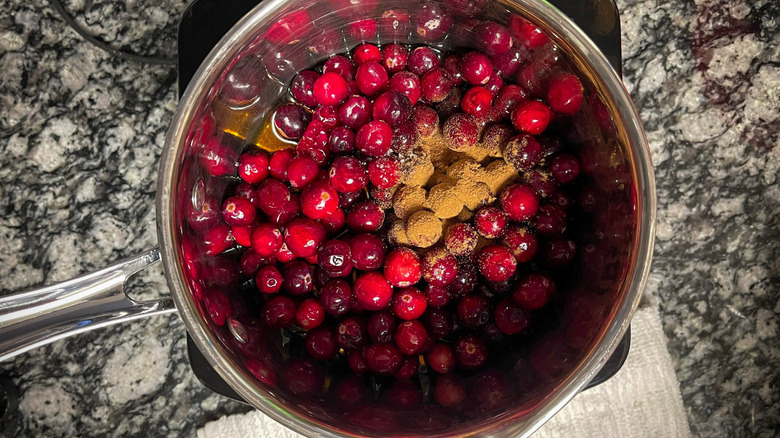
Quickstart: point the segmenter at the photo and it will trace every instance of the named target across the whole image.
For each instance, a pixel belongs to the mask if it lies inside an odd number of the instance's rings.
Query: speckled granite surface
[[[694,436],[773,436],[780,423],[780,328],[780,181],[780,3],[769,0],[622,1],[618,2],[622,13],[625,80],[645,123],[656,167],[659,207],[656,251],[647,298],[658,304]],[[5,0],[0,21],[0,248],[0,294],[68,279],[156,245],[153,200],[157,165],[167,125],[176,106],[176,73],[173,67],[140,65],[113,58],[77,37],[44,0]],[[183,324],[175,314],[102,330],[48,345],[0,365],[0,374],[20,388],[19,411],[3,419],[6,436],[193,435],[196,428],[221,415],[248,409],[206,390],[189,370]],[[158,57],[175,55],[175,25],[187,4],[171,0],[75,1],[64,4],[94,33],[117,46]],[[135,295],[145,297],[164,296],[167,292],[160,267],[144,271],[133,282]]]

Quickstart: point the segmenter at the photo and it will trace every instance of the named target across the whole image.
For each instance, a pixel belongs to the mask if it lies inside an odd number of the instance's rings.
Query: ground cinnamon
[[[406,233],[410,243],[417,247],[426,248],[432,246],[441,238],[442,232],[442,224],[440,219],[432,212],[428,210],[420,210],[412,215],[407,221],[406,226]]]

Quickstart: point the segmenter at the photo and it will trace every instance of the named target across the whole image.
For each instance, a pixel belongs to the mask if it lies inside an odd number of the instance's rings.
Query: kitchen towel
[[[607,381],[578,395],[534,434],[534,438],[556,437],[599,438],[613,437],[630,438],[690,438],[690,431],[683,405],[678,384],[667,348],[658,313],[654,307],[643,307],[636,312],[631,325],[631,345],[628,357],[620,370]],[[298,438],[302,436],[277,423],[259,411],[253,411],[245,414],[227,416],[209,423],[198,431],[198,438],[262,438],[271,437]]]

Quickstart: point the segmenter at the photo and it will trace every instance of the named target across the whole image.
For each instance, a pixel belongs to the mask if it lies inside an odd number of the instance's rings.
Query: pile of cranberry
[[[481,49],[443,55],[427,46],[359,44],[350,55],[334,55],[318,68],[299,72],[290,86],[290,101],[279,106],[272,117],[276,131],[295,146],[269,153],[253,145],[242,153],[232,168],[220,157],[207,156],[203,162],[214,176],[241,177],[224,200],[206,199],[201,209],[191,211],[188,220],[210,256],[240,250],[240,272],[250,284],[259,309],[252,317],[265,329],[282,329],[302,338],[306,356],[320,362],[340,361],[354,372],[409,379],[425,368],[440,374],[484,368],[493,345],[508,337],[523,336],[536,309],[544,307],[557,292],[552,273],[574,259],[577,245],[565,235],[572,198],[567,190],[580,174],[578,158],[561,150],[562,140],[548,133],[548,126],[565,123],[567,117],[579,112],[584,90],[576,75],[555,67],[556,53],[546,36],[533,27],[511,29],[485,21],[474,29]],[[500,135],[503,158],[519,172],[520,180],[496,194],[497,202],[477,209],[471,220],[450,224],[439,244],[427,249],[399,246],[388,238],[393,193],[401,177],[400,161],[423,138],[439,131],[455,152],[474,146],[487,128]],[[213,324],[221,326],[239,311],[228,290],[210,289],[202,299]],[[251,370],[266,384],[276,384],[273,365],[254,361]]]

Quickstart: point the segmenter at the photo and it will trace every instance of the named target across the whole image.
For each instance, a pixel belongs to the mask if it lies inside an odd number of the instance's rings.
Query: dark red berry
[[[393,341],[393,336],[395,332],[396,324],[395,318],[392,313],[387,310],[381,310],[381,311],[373,313],[369,319],[367,325],[369,335],[372,341],[379,343],[389,343]]]
[[[316,298],[308,298],[299,305],[296,312],[296,321],[299,326],[304,329],[309,330],[313,329],[319,326],[324,322],[325,314],[324,309],[320,303]]]
[[[421,392],[414,383],[409,380],[417,374],[419,363],[417,357],[407,356],[403,359],[401,367],[392,375],[396,380],[383,395],[395,406],[408,407],[412,407],[418,405],[421,399]]]
[[[512,38],[507,28],[497,23],[490,21],[486,21],[475,26],[473,31],[476,37],[479,47],[486,53],[491,56],[508,52],[512,45]]]
[[[448,227],[445,237],[444,244],[448,251],[453,255],[459,257],[463,257],[473,255],[478,242],[478,235],[476,230],[469,223],[458,223]]]
[[[195,232],[201,233],[206,231],[220,222],[221,212],[221,207],[217,199],[209,195],[205,195],[201,201],[198,209],[193,203],[187,203],[187,222]]]
[[[461,99],[461,109],[466,113],[476,117],[481,117],[485,115],[492,105],[493,95],[486,87],[475,86],[468,89]]]
[[[420,258],[414,250],[404,247],[394,249],[388,254],[384,262],[384,274],[386,278],[393,286],[400,287],[407,287],[415,284],[421,279],[421,265]]]
[[[542,245],[540,252],[541,259],[545,265],[551,268],[557,268],[565,265],[571,262],[574,258],[576,254],[576,245],[573,241],[564,239],[557,239],[555,240],[549,241]]]
[[[315,110],[312,116],[312,121],[316,121],[323,126],[325,130],[329,131],[338,126],[340,122],[338,118],[338,106],[329,106],[319,105]]]
[[[277,267],[273,265],[267,265],[260,268],[255,278],[256,285],[261,292],[268,294],[275,293],[281,288],[283,280],[283,276]]]
[[[511,226],[504,232],[503,242],[513,253],[518,264],[525,263],[531,260],[538,250],[538,241],[533,232],[526,228],[517,226]]]
[[[324,382],[324,372],[313,359],[306,357],[297,357],[287,362],[283,371],[284,375],[284,379],[290,391],[294,394],[300,395],[317,393],[322,389]]]
[[[435,42],[444,38],[453,26],[454,20],[453,16],[448,12],[438,3],[431,2],[429,3],[424,3],[417,17],[416,33],[424,42]]]
[[[260,255],[264,257],[270,257],[275,254],[283,242],[283,237],[281,231],[270,223],[263,223],[258,225],[252,233],[250,239],[253,250]]]
[[[357,350],[351,350],[347,355],[347,361],[350,368],[357,376],[370,370],[364,357],[362,352]],[[360,385],[363,385],[362,381]]]
[[[267,214],[272,214],[283,207],[291,200],[289,187],[285,184],[274,179],[267,179],[262,182],[257,191],[257,200],[262,211]]]
[[[350,96],[339,108],[339,121],[345,126],[354,131],[359,129],[371,119],[371,104],[368,99],[362,96]]]
[[[397,371],[401,366],[403,361],[403,357],[395,345],[391,344],[382,344],[376,343],[366,347],[363,351],[363,357],[364,357],[369,369],[375,373],[385,375],[389,375]]]
[[[336,73],[328,72],[322,75],[315,81],[313,89],[313,94],[315,98],[320,105],[339,105],[347,98],[349,91],[347,81],[342,76]]]
[[[454,280],[458,272],[458,262],[452,254],[448,253],[445,248],[435,248],[424,255],[422,262],[422,275],[428,283],[438,286],[446,286]]]
[[[504,231],[508,223],[507,214],[495,207],[482,207],[477,213],[474,219],[477,232],[488,239],[494,239],[500,237]]]
[[[374,120],[364,125],[357,131],[356,140],[356,146],[359,151],[369,156],[377,157],[385,155],[390,149],[393,139],[393,130],[389,124],[380,120]]]
[[[421,95],[420,80],[418,76],[409,71],[400,71],[400,72],[393,74],[389,81],[389,90],[403,93],[409,100],[412,105],[416,104]]]
[[[369,337],[367,331],[366,323],[362,317],[348,317],[338,322],[335,331],[335,338],[338,345],[343,348],[349,350],[354,350],[364,348],[369,342]]]
[[[270,264],[272,261],[271,257],[265,257],[258,254],[252,249],[250,248],[242,254],[239,264],[241,273],[248,277],[256,275],[260,268]]]
[[[526,59],[527,54],[525,48],[520,48],[513,46],[507,52],[491,56],[490,59],[494,67],[494,73],[500,74],[503,78],[508,80],[514,78],[519,68]]]
[[[516,272],[517,263],[514,255],[505,245],[489,245],[481,250],[478,257],[478,266],[481,274],[487,279],[494,282],[502,282],[508,280]]]
[[[534,136],[522,134],[514,137],[507,142],[503,150],[504,159],[520,172],[526,172],[540,163],[543,157],[543,151],[541,146]]]
[[[354,283],[354,294],[358,304],[368,311],[375,311],[383,309],[387,307],[392,299],[393,291],[392,287],[380,272],[372,271],[359,276]]]
[[[520,103],[528,100],[528,93],[520,86],[513,84],[507,84],[500,89],[496,97],[494,106],[499,112],[503,116],[508,118],[516,106]]]
[[[315,107],[318,103],[313,93],[314,83],[321,76],[313,70],[303,70],[297,74],[290,85],[290,89],[293,96],[298,102],[311,108]]]
[[[202,240],[207,255],[216,255],[221,253],[233,246],[234,240],[230,232],[230,226],[223,223],[218,223],[203,233]]]
[[[455,322],[452,312],[442,309],[432,308],[425,313],[421,319],[425,325],[430,335],[436,338],[443,338],[449,335],[453,330]]]
[[[453,55],[448,55],[442,63],[442,68],[448,75],[451,80],[455,86],[461,85],[464,81],[462,76],[461,67],[461,60],[459,56]]]
[[[540,206],[540,207],[534,219],[533,224],[537,234],[546,237],[554,237],[562,235],[566,229],[567,223],[566,214],[560,209],[553,205],[548,204]]]
[[[462,59],[461,70],[464,80],[470,84],[475,85],[483,85],[487,83],[493,73],[493,69],[492,64],[487,56],[479,52],[472,51],[465,54]]]
[[[352,271],[352,266],[350,245],[345,241],[333,239],[323,243],[317,255],[319,266],[323,269],[332,277],[347,277]]]
[[[443,135],[449,148],[455,151],[464,151],[476,144],[479,139],[479,129],[473,116],[465,113],[456,113],[447,119],[443,126]]]
[[[356,192],[346,193],[339,192],[339,207],[343,209],[348,209],[353,205],[366,199],[366,195],[365,191],[360,191]]]
[[[359,88],[364,95],[371,97],[377,95],[387,89],[389,82],[389,77],[387,71],[379,62],[371,61],[363,64],[358,67],[356,75],[356,81]]]
[[[233,308],[229,297],[224,293],[216,290],[208,293],[204,296],[204,306],[211,320],[218,326],[224,325],[228,317],[230,317],[233,313]]]
[[[289,251],[298,257],[305,258],[316,254],[319,246],[325,240],[326,234],[325,228],[319,223],[309,218],[303,217],[299,217],[292,220],[287,226],[284,233],[284,242]]]
[[[258,184],[267,178],[269,174],[269,158],[266,152],[256,148],[254,148],[245,152],[239,157],[238,170],[239,176],[244,181],[251,184]]]
[[[436,286],[429,284],[425,290],[425,295],[429,306],[436,308],[440,308],[446,306],[450,301],[450,296],[447,287],[440,286]]]
[[[397,125],[408,120],[411,114],[412,105],[408,97],[402,92],[390,90],[380,95],[376,99],[373,104],[373,120],[381,120],[393,126]]]
[[[395,43],[384,45],[381,50],[382,58],[382,63],[389,73],[393,73],[400,72],[406,68],[409,51],[404,45]]]
[[[428,334],[422,323],[416,320],[401,322],[396,329],[394,338],[399,350],[402,354],[413,355],[421,353],[423,349],[427,346],[428,339]]]
[[[478,336],[472,335],[465,335],[457,340],[454,350],[456,362],[460,368],[471,370],[480,368],[487,363],[488,355],[488,349],[484,340]]]
[[[584,96],[584,92],[582,84],[575,74],[568,73],[561,73],[552,77],[548,83],[548,89],[546,101],[552,110],[563,115],[573,115],[577,113],[581,107]]]
[[[353,131],[346,127],[340,126],[332,130],[329,136],[327,146],[333,152],[338,154],[350,152],[355,149],[355,135]]]
[[[355,40],[365,41],[370,40],[375,38],[377,31],[378,24],[376,20],[369,18],[367,18],[347,23],[347,34]]]
[[[455,374],[451,373],[438,376],[434,389],[434,397],[437,403],[444,407],[454,407],[461,403],[467,396],[466,390],[461,378],[460,378]]]
[[[350,81],[354,80],[355,74],[355,67],[351,60],[345,56],[339,55],[335,55],[328,59],[323,66],[323,73],[327,73],[330,72],[338,74],[343,77],[346,81]]]
[[[353,54],[353,60],[359,69],[359,66],[368,62],[377,62],[381,61],[382,57],[380,49],[375,45],[368,43],[363,43],[355,47]]]
[[[256,215],[256,211],[255,207],[250,201],[245,198],[233,196],[226,199],[222,207],[222,218],[228,225],[235,226],[248,226],[254,222]]]
[[[289,183],[292,187],[300,189],[307,185],[316,177],[319,172],[319,167],[316,161],[307,156],[298,156],[290,161],[287,172]]]
[[[518,40],[522,44],[528,48],[532,49],[540,47],[546,44],[550,40],[546,33],[537,26],[525,18],[515,14],[512,14],[509,19],[509,28],[510,34]]]
[[[314,270],[312,266],[303,261],[296,260],[284,265],[282,272],[283,276],[283,281],[282,286],[286,292],[292,295],[300,295],[308,293],[313,290],[313,282]]]
[[[423,137],[427,137],[433,134],[439,128],[439,117],[436,111],[432,107],[419,103],[414,106],[412,113],[411,120],[419,135]]]
[[[270,223],[280,227],[284,226],[296,217],[300,215],[301,211],[299,199],[299,195],[296,193],[292,193],[289,201],[285,203],[282,207],[270,212],[267,212],[268,216],[267,218]]]
[[[230,175],[235,173],[237,161],[236,163],[237,154],[232,148],[222,143],[220,139],[215,136],[208,139],[205,145],[199,156],[201,162],[209,174],[215,177]]]
[[[540,309],[550,300],[555,293],[556,289],[555,283],[548,275],[536,273],[532,273],[527,275],[519,282],[514,291],[512,296],[515,302],[520,306],[527,309]]]
[[[465,296],[458,301],[456,312],[458,319],[463,326],[469,328],[476,328],[487,324],[490,319],[490,305],[487,299],[481,295],[474,294]]]
[[[422,76],[420,88],[421,90],[421,96],[431,102],[441,102],[449,95],[453,88],[453,83],[443,69],[439,68],[434,68],[426,73]]]
[[[332,214],[338,207],[339,203],[338,192],[326,181],[315,181],[305,187],[301,193],[300,198],[302,211],[304,215],[312,219],[322,219]]]
[[[273,328],[277,328],[290,327],[295,322],[296,304],[291,298],[285,295],[275,295],[265,303],[260,310],[260,318],[266,327]]]
[[[517,105],[511,114],[511,119],[514,127],[520,132],[525,134],[538,135],[546,130],[551,118],[551,112],[549,107],[543,103],[535,100],[527,100]]]
[[[359,159],[349,156],[339,156],[332,163],[329,171],[330,183],[335,190],[341,193],[348,193],[360,191],[368,184],[368,173],[365,165]]]
[[[398,125],[393,128],[393,138],[391,148],[396,152],[400,154],[407,154],[412,151],[417,144],[418,138],[418,133],[413,123],[411,121],[405,122]]]
[[[298,257],[291,252],[287,246],[284,242],[281,247],[277,251],[275,255],[276,260],[284,264],[296,259]]]
[[[447,287],[450,296],[455,297],[461,297],[472,293],[475,289],[479,281],[478,274],[476,266],[467,259],[464,259],[459,265],[458,273],[455,278]]]
[[[326,313],[332,316],[338,317],[347,314],[352,307],[352,289],[349,283],[342,279],[332,279],[326,283],[319,291],[319,299]]]
[[[379,188],[386,189],[394,186],[400,181],[400,172],[398,160],[388,156],[384,156],[374,160],[369,164],[368,171],[368,177],[372,184]]]
[[[333,336],[333,332],[330,327],[320,326],[321,320],[315,328],[306,334],[305,343],[305,347],[308,354],[314,359],[323,361],[335,357],[338,352],[338,347]],[[308,302],[312,302],[317,303],[315,299],[310,299],[303,302],[301,308]],[[298,314],[301,312],[299,307]]]
[[[348,211],[346,218],[346,223],[352,232],[373,232],[379,230],[384,223],[385,215],[384,210],[373,202],[367,201],[355,205]]]
[[[429,47],[421,46],[412,50],[408,57],[407,63],[407,67],[410,71],[418,76],[422,76],[429,71],[439,66],[439,60],[437,54],[431,49]]]
[[[504,190],[500,197],[500,201],[502,208],[511,220],[520,221],[528,220],[535,215],[538,210],[539,204],[539,200],[531,187],[521,184],[515,184]]]
[[[452,347],[443,343],[437,342],[427,354],[427,362],[431,369],[437,373],[442,374],[446,374],[454,370],[456,365],[454,353]]]
[[[366,271],[381,268],[385,259],[385,250],[384,245],[380,239],[374,235],[365,233],[366,234],[360,234],[352,238],[350,242],[350,248],[353,266],[358,269]]]
[[[412,287],[405,287],[395,293],[392,303],[393,312],[400,318],[408,321],[418,319],[425,312],[427,305],[427,301],[425,296],[419,289]]]
[[[551,177],[559,184],[567,184],[573,182],[579,176],[580,170],[580,165],[578,160],[573,155],[563,153],[555,156],[551,159],[549,166]]]
[[[291,161],[295,156],[295,151],[292,149],[283,149],[273,153],[269,163],[269,167],[270,175],[277,180],[282,181],[287,181],[287,170]]]

